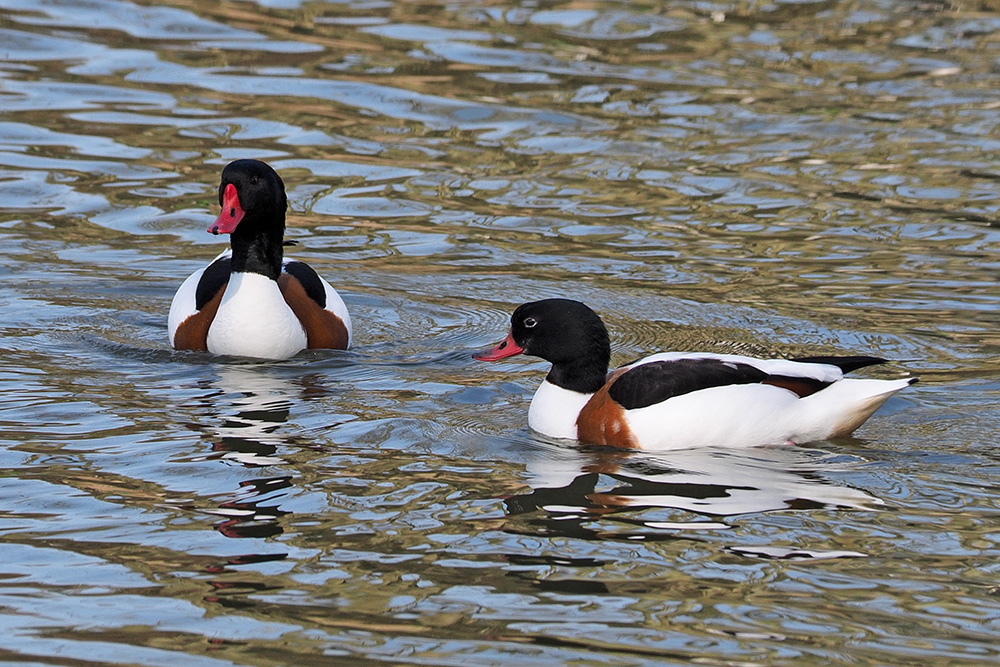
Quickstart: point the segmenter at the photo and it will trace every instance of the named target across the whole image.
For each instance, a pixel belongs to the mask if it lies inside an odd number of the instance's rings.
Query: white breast
[[[571,439],[577,439],[577,419],[581,411],[593,394],[581,393],[559,387],[545,380],[536,392],[532,400],[528,414],[529,427],[538,432],[551,437]]]
[[[286,359],[306,348],[307,340],[304,329],[283,298],[276,282],[260,274],[233,272],[231,276],[217,313],[209,330],[207,342],[208,348],[211,353],[271,359]]]

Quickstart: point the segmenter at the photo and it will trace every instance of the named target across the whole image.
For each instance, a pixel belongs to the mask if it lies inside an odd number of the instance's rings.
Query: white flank
[[[542,434],[556,438],[577,439],[577,417],[592,395],[573,391],[559,387],[545,380],[535,393],[529,408],[528,417],[529,427]]]
[[[196,293],[199,281],[208,265],[191,274],[181,285],[173,297],[168,317],[168,324],[169,342],[173,347],[176,330],[187,318],[197,312],[196,301]],[[231,255],[231,249],[227,249],[214,258],[210,264],[227,255]]]
[[[286,304],[274,282],[255,274],[232,274],[231,282],[241,275],[240,286],[229,286],[223,298],[223,302],[209,332],[209,350],[213,353],[276,359],[289,358],[306,347],[302,326]],[[171,347],[178,328],[187,318],[196,313],[196,290],[207,266],[194,272],[183,282],[174,295],[168,317],[168,331]],[[326,295],[326,309],[339,317],[347,329],[349,346],[353,335],[351,319],[344,300],[327,281],[320,276]],[[227,249],[214,258],[209,264],[232,254],[231,249]],[[261,350],[267,353],[256,353],[251,350]],[[286,259],[284,264],[295,260]],[[257,289],[262,296],[258,299]]]
[[[791,391],[773,386],[756,384],[714,387],[677,396],[660,403],[626,412],[626,422],[645,450],[668,450],[698,447],[734,447],[779,444],[788,441],[792,425],[790,417],[796,413],[801,399]]]
[[[254,273],[232,273],[220,306],[208,333],[207,347],[211,353],[271,359],[287,359],[305,348],[307,343],[306,334],[297,318],[284,300],[276,282],[265,276]]]
[[[205,268],[193,272],[179,287],[173,298],[168,317],[169,345],[173,346],[176,332],[181,323],[196,312],[196,290]]]
[[[350,347],[353,336],[351,319],[345,303],[337,291],[324,279],[320,277],[326,293],[326,304],[325,309],[340,318],[347,330],[348,336],[348,348]]]
[[[742,447],[783,444],[788,442],[803,443],[850,434],[893,394],[909,384],[909,380],[844,379],[806,398],[800,398],[790,391],[769,385],[751,384],[709,388],[675,397],[655,405],[627,411],[625,419],[644,449],[659,451],[700,447]]]

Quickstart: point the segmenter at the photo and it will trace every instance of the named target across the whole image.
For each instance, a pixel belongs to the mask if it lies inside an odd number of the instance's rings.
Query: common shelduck
[[[848,435],[866,421],[891,395],[917,380],[843,379],[843,373],[886,361],[875,357],[812,357],[800,359],[759,359],[737,355],[677,352],[655,354],[608,373],[611,352],[609,335],[600,317],[584,303],[565,299],[548,299],[521,305],[513,312],[509,336],[490,350],[473,356],[483,361],[495,361],[522,353],[540,357],[553,365],[533,398],[528,413],[529,427],[550,437],[572,439],[596,445],[653,450],[669,450],[708,446],[736,447],[801,443]]]
[[[347,349],[351,339],[351,322],[345,303],[336,291],[305,262],[283,259],[286,200],[284,185],[278,174],[268,165],[258,160],[242,159],[230,163],[223,171],[218,194],[222,212],[208,230],[212,234],[230,234],[230,247],[206,267],[195,272],[184,281],[173,298],[168,320],[170,342],[175,349],[207,350],[211,353],[269,359],[286,359],[307,348]]]

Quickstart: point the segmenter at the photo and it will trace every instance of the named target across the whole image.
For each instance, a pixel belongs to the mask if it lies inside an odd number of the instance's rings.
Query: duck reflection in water
[[[656,513],[656,518],[618,518],[625,523],[660,530],[699,530],[728,528],[725,517],[765,512],[833,508],[872,510],[884,505],[883,501],[864,491],[830,482],[827,475],[857,463],[856,458],[847,463],[831,462],[831,456],[818,450],[784,447],[763,447],[750,450],[696,449],[662,453],[548,445],[526,465],[532,492],[507,498],[505,504],[510,516],[544,510],[552,520],[546,528],[559,532],[588,532],[579,524],[629,510],[666,509],[678,512]]]
[[[220,419],[220,424],[214,428],[212,453],[191,460],[218,460],[248,468],[286,465],[288,461],[277,454],[280,446],[301,447],[281,431],[281,426],[287,422],[293,407],[301,396],[325,392],[318,374],[301,374],[293,370],[286,376],[281,373],[283,369],[256,364],[218,365],[218,378],[211,386],[219,391],[211,397],[213,413]],[[284,474],[272,477],[257,477],[240,482],[238,492],[225,494],[225,499],[207,513],[227,518],[215,528],[228,537],[269,537],[282,533],[281,523],[275,520],[290,513],[280,509],[274,500],[293,486],[293,476]]]
[[[293,404],[292,397],[296,390],[288,379],[268,372],[266,368],[255,364],[246,366],[219,366],[219,379],[213,384],[227,397],[233,396],[226,406],[236,409],[228,415],[221,415],[222,422],[216,429],[217,440],[213,447],[215,455],[207,458],[220,458],[247,466],[284,465],[285,460],[276,455],[278,447],[286,442],[286,437],[279,432],[281,425],[288,421]]]

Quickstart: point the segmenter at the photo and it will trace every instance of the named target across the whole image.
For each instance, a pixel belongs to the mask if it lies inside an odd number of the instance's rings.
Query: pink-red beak
[[[484,361],[495,361],[520,354],[525,351],[515,343],[511,333],[507,338],[486,352],[473,354],[474,358]]]
[[[230,182],[226,187],[223,193],[222,206],[222,211],[214,223],[209,227],[207,231],[213,234],[229,234],[233,232],[246,213],[239,202],[238,194],[235,186]]]

